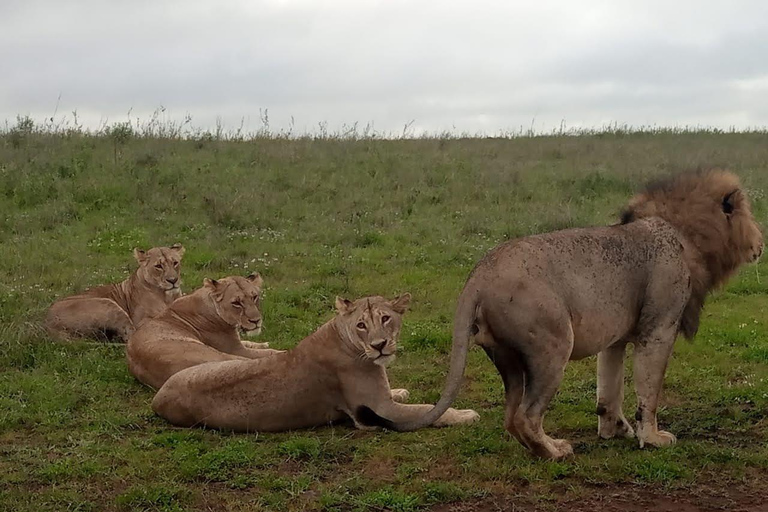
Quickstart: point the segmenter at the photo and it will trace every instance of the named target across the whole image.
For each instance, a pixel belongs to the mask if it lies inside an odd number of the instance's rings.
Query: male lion
[[[143,323],[128,341],[126,351],[129,370],[139,381],[158,390],[173,375],[182,370],[205,362],[260,358],[283,352],[266,348],[268,344],[240,340],[239,329],[249,332],[260,332],[262,327],[262,316],[259,309],[263,280],[257,273],[244,278],[237,276],[226,277],[219,280],[205,279],[202,287],[191,294],[177,300],[158,316]]]
[[[556,459],[573,453],[567,440],[549,438],[542,429],[542,417],[563,376],[567,361],[598,354],[597,431],[602,438],[635,435],[621,410],[623,398],[623,358],[627,342],[634,345],[634,376],[638,402],[636,417],[639,445],[665,446],[677,441],[673,434],[658,430],[656,413],[665,370],[678,332],[691,339],[696,333],[706,293],[725,282],[741,264],[758,260],[763,250],[763,236],[751,213],[748,199],[734,173],[716,169],[679,175],[651,185],[631,200],[620,225],[566,230],[507,241],[488,252],[471,273],[459,298],[454,323],[451,367],[443,393],[435,408],[417,421],[403,422],[386,416],[370,418],[372,423],[409,431],[432,423],[451,403],[459,391],[471,334],[494,363],[502,377],[506,393],[505,428],[525,446],[539,456]]]
[[[140,266],[123,282],[95,287],[80,294],[64,298],[56,302],[49,308],[45,322],[46,327],[51,335],[60,339],[75,337],[105,337],[109,339],[118,338],[122,341],[126,341],[144,319],[153,317],[164,310],[168,305],[181,295],[180,282],[180,264],[184,251],[182,245],[176,244],[170,247],[156,247],[146,251],[135,248],[133,254]]]
[[[385,368],[394,358],[402,319],[410,300],[408,293],[391,301],[378,296],[363,298],[354,302],[336,298],[337,315],[287,353],[252,361],[231,361],[199,365],[177,373],[164,384],[153,400],[152,407],[155,412],[175,425],[188,427],[197,425],[236,431],[282,431],[323,425],[350,417],[358,427],[363,428],[359,415],[373,412],[402,421],[413,421],[432,409],[432,405],[405,405],[394,401],[407,399],[407,390],[390,390]],[[439,426],[473,422],[478,416],[474,411],[447,409],[433,424]]]

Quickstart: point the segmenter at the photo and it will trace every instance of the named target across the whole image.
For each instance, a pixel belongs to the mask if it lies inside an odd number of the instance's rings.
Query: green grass
[[[726,164],[738,170],[752,197],[759,222],[768,222],[768,135],[760,133],[608,133],[503,139],[352,140],[256,138],[236,142],[201,136],[191,140],[143,137],[122,128],[100,137],[76,132],[51,135],[23,126],[0,136],[0,481],[0,511],[71,510],[418,510],[444,503],[518,494],[545,503],[605,485],[670,489],[745,483],[768,471],[768,296],[768,264],[746,268],[727,288],[710,298],[696,342],[679,341],[669,367],[660,419],[663,427],[679,435],[679,444],[666,450],[641,450],[630,440],[600,441],[596,435],[594,359],[572,363],[545,421],[550,433],[573,440],[577,456],[561,463],[535,460],[503,431],[503,398],[500,378],[481,350],[473,349],[458,406],[477,409],[482,421],[472,426],[405,433],[356,431],[344,425],[291,433],[242,435],[172,428],[150,411],[151,392],[128,375],[121,346],[51,342],[39,327],[44,310],[56,298],[88,286],[123,279],[133,267],[131,248],[182,242],[187,249],[181,270],[186,291],[199,287],[203,278],[260,271],[266,280],[264,340],[288,349],[331,316],[334,296],[392,295],[409,290],[415,297],[403,329],[400,356],[390,370],[391,385],[410,389],[413,401],[435,402],[447,369],[454,302],[470,269],[486,250],[510,237],[566,227],[612,223],[631,192],[652,176],[701,164]],[[634,411],[632,387],[628,388],[625,411]]]

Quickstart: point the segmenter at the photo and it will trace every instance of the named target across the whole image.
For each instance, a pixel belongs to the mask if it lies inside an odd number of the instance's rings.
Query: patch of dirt
[[[588,512],[710,512],[718,511],[739,512],[768,512],[768,480],[758,481],[748,485],[699,487],[685,490],[676,490],[668,491],[641,486],[602,486],[583,489],[579,496],[558,496],[553,501],[545,500],[536,501],[534,496],[519,495],[513,496],[494,496],[475,501],[439,505],[429,509],[432,512],[527,512],[549,511]]]

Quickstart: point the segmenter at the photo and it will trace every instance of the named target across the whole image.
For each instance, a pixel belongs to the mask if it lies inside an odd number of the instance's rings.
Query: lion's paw
[[[610,439],[615,437],[632,438],[636,436],[633,428],[625,418],[605,418],[601,417],[599,420],[598,434],[601,439]]]
[[[407,401],[410,395],[409,391],[406,389],[391,389],[391,397],[393,401],[398,402],[403,402]]]
[[[644,448],[645,444],[647,444],[656,447],[670,446],[676,443],[677,439],[675,435],[666,431],[660,430],[654,433],[645,434],[639,436],[640,448]]]
[[[574,454],[573,448],[570,442],[564,439],[553,439],[552,443],[556,451],[557,452],[553,458],[557,459],[561,459]]]

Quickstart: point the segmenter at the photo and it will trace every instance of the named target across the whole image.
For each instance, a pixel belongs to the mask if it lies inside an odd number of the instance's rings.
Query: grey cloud
[[[232,128],[245,118],[247,127],[259,127],[259,109],[269,108],[273,128],[286,127],[293,115],[298,130],[312,129],[325,120],[332,129],[345,124],[373,122],[378,130],[398,131],[412,119],[417,129],[496,132],[530,125],[534,117],[541,130],[558,126],[563,118],[570,125],[598,125],[610,121],[638,124],[698,124],[751,126],[768,123],[768,72],[768,8],[761,2],[609,2],[605,1],[517,3],[500,0],[471,2],[393,0],[213,2],[198,1],[70,2],[9,0],[0,4],[0,60],[5,68],[0,86],[0,119],[17,115],[50,116],[61,93],[60,113],[77,109],[88,125],[125,118],[127,112],[145,119],[160,104],[177,120],[189,111],[197,126],[210,128],[219,117]]]

